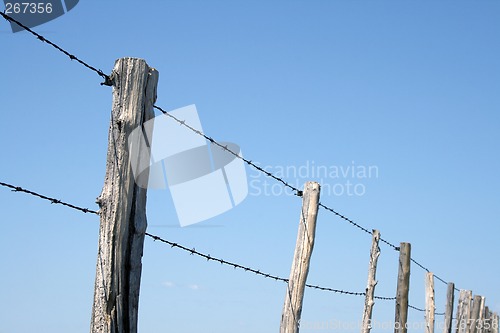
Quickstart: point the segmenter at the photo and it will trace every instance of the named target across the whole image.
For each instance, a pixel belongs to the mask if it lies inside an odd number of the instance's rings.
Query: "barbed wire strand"
[[[249,160],[241,156],[237,153],[229,149],[227,145],[223,145],[188,124],[184,121],[180,120],[157,105],[154,105],[155,108],[173,119],[180,124],[188,128],[199,135],[203,136],[207,140],[239,159],[240,159],[260,172],[273,179],[281,183],[287,188],[291,189],[298,196],[302,196],[302,191],[281,178],[276,176],[270,172],[265,170]],[[72,60],[76,61],[85,67],[95,72],[105,80],[101,85],[106,85],[110,86],[113,84],[111,77],[103,73],[102,70],[96,68],[83,61],[76,56],[70,53],[51,41],[31,29],[15,19],[0,11],[0,15],[5,19],[18,25],[36,37],[41,41],[50,45],[67,56]],[[319,205],[323,208],[368,234],[372,235],[372,232],[350,219],[331,208],[321,203]],[[380,241],[393,248],[394,250],[399,251],[399,247],[380,237]],[[429,270],[419,263],[412,259],[413,262],[423,269],[429,272]],[[437,279],[447,285],[447,282],[436,275]],[[58,203],[58,199],[44,198],[50,200],[54,203]],[[83,208],[82,211],[87,212],[91,212],[87,209]],[[456,288],[454,289],[458,291],[460,289]]]
[[[416,307],[409,304],[408,307],[414,310],[421,312],[426,312],[426,310],[421,308]],[[435,312],[433,313],[437,316],[443,316],[446,314],[444,313],[439,312]]]
[[[95,72],[104,79],[104,82],[100,84],[103,85],[112,86],[112,79],[107,75],[103,73],[103,71],[92,66],[65,50],[61,47],[39,34],[34,31],[17,20],[8,15],[3,12],[0,12],[0,15],[6,20],[14,23],[18,25],[36,37],[41,41],[46,43],[50,45],[56,49],[70,58],[70,60],[74,60],[89,69]]]
[[[408,303],[408,307],[417,311],[421,312],[425,312],[425,309],[423,309],[413,306],[409,304]]]
[[[13,192],[21,192],[26,193],[39,198],[49,201],[53,204],[59,204],[80,211],[84,213],[90,213],[94,214],[99,215],[99,212],[97,211],[92,210],[88,208],[84,208],[65,202],[61,200],[46,196],[30,190],[25,189],[21,187],[2,182],[0,182],[0,185],[4,187],[10,188]]]
[[[411,258],[410,257],[411,262],[412,262],[422,269],[429,273],[432,272],[429,269],[418,262],[415,259]],[[445,280],[433,273],[434,278],[435,278],[441,282],[445,284],[449,284]]]
[[[257,275],[283,282],[288,283],[289,279],[275,275],[270,274],[262,272],[259,270],[219,258],[198,251],[194,248],[189,248],[174,242],[169,241],[158,236],[145,232],[146,235],[154,240],[170,245],[170,247],[180,249],[190,254],[206,259],[207,261],[211,261],[218,262],[223,265],[229,266],[234,268],[253,273]],[[363,292],[356,292],[348,291],[326,287],[323,287],[318,285],[306,284],[306,287],[319,290],[348,295],[361,296],[367,295]],[[394,300],[396,298],[387,297],[383,297],[377,296],[378,299]]]
[[[274,175],[270,172],[265,170],[254,163],[250,160],[243,157],[239,154],[230,149],[229,149],[227,145],[223,145],[207,135],[188,124],[183,120],[181,120],[176,117],[162,108],[156,105],[152,106],[181,125],[189,129],[195,133],[203,137],[211,143],[217,146],[232,155],[236,158],[241,160],[250,166],[269,177],[279,182],[284,186],[294,191],[296,196],[302,196],[302,191],[296,187],[287,182],[283,179]]]

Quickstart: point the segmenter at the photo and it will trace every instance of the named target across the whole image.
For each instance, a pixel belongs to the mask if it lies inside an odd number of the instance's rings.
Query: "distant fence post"
[[[492,318],[492,323],[491,328],[492,326],[492,332],[495,333],[499,333],[499,317],[497,313],[495,312],[494,312],[491,318]]]
[[[443,333],[452,333],[453,308],[454,304],[454,296],[455,286],[453,282],[449,282],[447,288],[447,292],[446,305],[444,323],[444,328]]]
[[[425,277],[425,290],[426,290],[425,314],[426,324],[425,333],[434,333],[435,315],[435,301],[434,280],[434,276],[432,272],[426,272]]]
[[[369,268],[367,286],[366,291],[364,311],[362,319],[361,333],[369,333],[372,327],[371,323],[374,301],[374,297],[375,287],[377,283],[376,278],[376,270],[377,266],[378,258],[380,254],[379,242],[380,238],[380,232],[377,230],[372,230],[372,244],[370,254]]]
[[[469,333],[469,323],[471,308],[472,296],[472,292],[469,290],[461,290],[459,296],[457,308],[457,322],[456,333]]]
[[[480,325],[477,332],[479,333],[483,333],[485,330],[485,324],[484,326],[485,320],[485,297],[481,297],[480,307],[479,314],[479,321]]]
[[[309,268],[310,259],[313,251],[320,192],[320,185],[315,182],[307,182],[304,187],[301,213],[295,251],[289,279],[287,287],[283,309],[280,326],[280,333],[298,333],[299,329],[303,300],[305,286]]]
[[[482,297],[478,295],[475,295],[473,299],[472,308],[470,318],[470,333],[478,333],[478,330],[480,326],[480,317],[481,303]]]
[[[97,201],[100,207],[100,225],[94,296],[91,324],[91,333],[136,333],[137,329],[139,294],[142,263],[143,246],[146,228],[146,190],[136,185],[130,162],[127,140],[130,132],[154,116],[153,105],[156,99],[156,88],[158,80],[158,72],[148,66],[144,60],[132,58],[117,59],[111,76],[113,83],[113,103],[110,126],[104,187]]]
[[[399,249],[400,254],[399,257],[399,265],[397,287],[395,307],[395,312],[394,333],[406,333],[407,331],[408,302],[411,255],[411,244],[402,242]]]
[[[483,331],[485,333],[492,333],[491,322],[491,313],[488,306],[485,306],[484,320],[485,326],[485,327]]]

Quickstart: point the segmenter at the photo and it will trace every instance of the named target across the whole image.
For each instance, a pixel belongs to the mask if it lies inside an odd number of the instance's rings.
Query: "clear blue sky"
[[[500,311],[498,248],[500,205],[500,98],[500,3],[496,1],[361,1],[120,1],[81,1],[70,13],[34,29],[96,67],[110,73],[116,58],[130,56],[143,58],[160,72],[157,104],[168,110],[196,103],[205,132],[220,140],[238,143],[247,158],[273,168],[375,166],[378,172],[370,177],[306,177],[284,174],[285,179],[301,186],[307,180],[320,180],[326,188],[349,181],[365,190],[362,196],[324,191],[321,200],[367,228],[377,228],[391,243],[411,242],[413,256],[445,280],[484,296],[491,309]],[[101,78],[26,33],[11,33],[8,23],[0,21],[0,36],[2,73],[0,138],[2,145],[0,180],[95,209],[95,200],[103,184],[112,88],[100,86]],[[0,188],[0,236],[1,268],[0,332],[88,332],[91,314],[99,222],[98,218]],[[140,332],[211,333],[270,333],[278,330],[286,285],[205,261],[146,238],[144,251],[139,324]],[[301,200],[287,195],[251,195],[235,209],[193,227],[180,228],[169,191],[150,191],[148,197],[148,231],[197,250],[287,278],[295,244]],[[308,282],[338,289],[364,291],[371,238],[323,209],[318,216],[317,236]],[[351,324],[361,320],[364,298],[306,289],[302,319],[303,323],[335,321]],[[395,295],[398,255],[388,247],[381,245],[376,295]],[[424,307],[424,271],[412,264],[410,304]],[[394,302],[377,301],[373,316],[380,323],[394,320]],[[437,312],[444,311],[445,285],[436,280]],[[263,188],[265,179],[247,168],[248,176]],[[410,322],[423,322],[423,314],[410,310]],[[331,331],[303,329],[304,333]],[[334,332],[358,332],[358,328]]]

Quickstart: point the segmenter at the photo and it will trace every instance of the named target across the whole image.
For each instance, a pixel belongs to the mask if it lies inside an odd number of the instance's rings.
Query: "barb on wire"
[[[56,44],[47,39],[43,36],[37,33],[17,20],[11,17],[3,12],[0,12],[0,15],[6,20],[14,23],[18,25],[36,37],[41,41],[46,43],[50,45],[67,56],[72,60],[76,61],[87,68],[95,72],[105,80],[101,85],[112,86],[112,79],[107,75],[103,73],[103,71],[92,66],[83,61],[74,55],[65,50]]]
[[[181,125],[189,129],[195,133],[203,137],[211,143],[219,147],[230,154],[246,163],[260,172],[273,179],[283,184],[285,187],[290,189],[296,193],[294,194],[301,197],[303,192],[283,179],[276,176],[270,172],[265,170],[257,165],[253,162],[241,156],[237,153],[233,151],[226,146],[221,144],[211,137],[208,136],[188,124],[183,120],[181,120],[174,116],[170,113],[166,111],[162,108],[156,105],[152,106]]]
[[[23,192],[42,199],[50,201],[53,204],[58,204],[69,207],[73,209],[78,210],[85,213],[92,213],[98,215],[99,215],[99,212],[86,208],[84,208],[53,198],[34,192],[23,188],[18,186],[16,186],[2,182],[0,182],[0,185],[11,189],[15,192]]]

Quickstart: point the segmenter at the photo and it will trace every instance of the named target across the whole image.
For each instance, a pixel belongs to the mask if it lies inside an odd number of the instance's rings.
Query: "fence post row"
[[[483,331],[485,333],[497,333],[499,332],[498,321],[498,317],[497,312],[493,313],[488,309],[490,308],[486,306],[484,312],[484,323],[485,323]]]
[[[285,297],[280,326],[280,333],[298,333],[299,329],[305,285],[309,269],[310,259],[313,251],[320,192],[320,185],[316,182],[307,182],[304,186],[302,205],[295,251]]]
[[[374,296],[375,288],[377,283],[376,278],[376,271],[378,259],[380,255],[379,241],[381,236],[379,230],[372,230],[372,244],[370,252],[370,256],[368,278],[366,291],[365,302],[364,310],[362,320],[361,333],[369,333],[372,327],[371,324],[372,315],[374,303]]]
[[[400,254],[399,257],[399,265],[397,287],[395,306],[395,312],[394,333],[407,333],[408,302],[410,275],[411,251],[411,244],[402,242],[399,249]]]
[[[148,66],[143,59],[123,58],[116,61],[111,77],[113,82],[113,102],[110,126],[104,187],[97,201],[100,207],[100,225],[94,296],[91,324],[91,333],[137,333],[137,319],[144,238],[146,229],[146,189],[137,186],[131,169],[127,141],[130,132],[154,116],[153,107],[156,97],[156,90],[158,79],[158,72]]]

